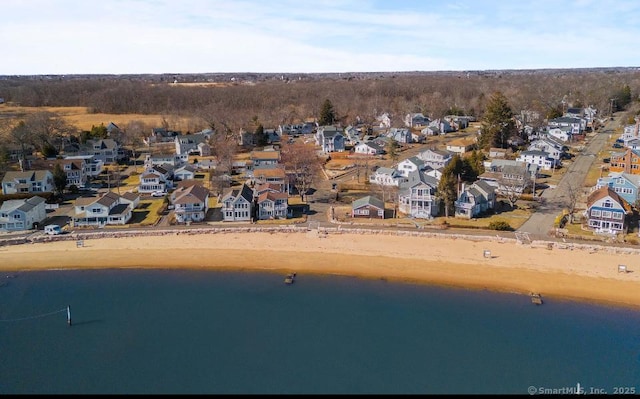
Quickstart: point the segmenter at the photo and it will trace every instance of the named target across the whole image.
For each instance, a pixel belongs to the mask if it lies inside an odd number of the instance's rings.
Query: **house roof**
[[[9,200],[4,201],[0,207],[0,209],[6,212],[10,212],[15,210],[19,210],[24,212],[28,212],[40,204],[45,202],[44,198],[38,196],[34,196],[27,199],[23,199]]]
[[[95,202],[105,206],[110,207],[115,203],[119,201],[120,197],[119,195],[113,192],[109,191],[104,194],[96,201]]]
[[[175,204],[198,203],[205,202],[209,194],[209,190],[203,186],[199,184],[194,184],[188,186],[180,187],[172,193],[173,203]]]
[[[3,182],[25,179],[28,181],[42,181],[47,176],[51,174],[51,172],[47,170],[31,170],[29,171],[7,171],[3,180]]]
[[[287,193],[279,192],[266,191],[261,193],[258,197],[257,202],[261,203],[268,200],[271,201],[275,201],[279,199],[288,199],[288,195]]]
[[[251,202],[253,199],[253,191],[250,187],[245,184],[244,183],[240,189],[231,189],[223,196],[222,200],[224,201],[229,198],[233,198],[234,200],[240,197],[244,198],[247,202]]]
[[[620,196],[611,188],[609,186],[605,186],[590,193],[587,199],[587,208],[591,207],[595,202],[608,196],[613,200],[620,204],[627,213],[631,212],[632,208],[630,204]]]
[[[270,151],[252,151],[250,155],[250,159],[253,160],[279,160],[280,158],[280,152],[278,151],[272,150]]]
[[[365,206],[369,205],[375,207],[379,209],[383,209],[384,211],[384,202],[380,199],[376,197],[372,196],[365,196],[365,197],[355,200],[352,203],[352,208],[355,209]]]

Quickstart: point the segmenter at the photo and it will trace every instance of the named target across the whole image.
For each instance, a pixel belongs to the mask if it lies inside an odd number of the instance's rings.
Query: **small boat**
[[[285,278],[284,283],[290,285],[288,284],[293,284],[295,280],[296,273],[289,273]]]

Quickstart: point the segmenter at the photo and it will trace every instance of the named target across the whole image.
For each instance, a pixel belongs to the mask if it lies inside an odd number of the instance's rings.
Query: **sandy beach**
[[[273,271],[279,273],[295,272],[300,276],[307,274],[325,274],[342,275],[526,294],[539,292],[548,301],[554,298],[593,302],[640,309],[640,268],[637,264],[638,254],[635,250],[619,251],[606,247],[581,246],[548,248],[544,245],[522,244],[512,240],[469,239],[458,236],[379,234],[364,234],[349,232],[322,234],[312,232],[231,232],[199,234],[168,234],[157,236],[85,239],[81,247],[73,240],[15,245],[0,247],[0,270],[14,272],[57,269],[120,268],[193,268]],[[619,273],[619,264],[628,266],[628,273]]]

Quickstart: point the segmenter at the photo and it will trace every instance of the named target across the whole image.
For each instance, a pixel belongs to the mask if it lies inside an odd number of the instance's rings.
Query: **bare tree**
[[[131,149],[133,158],[134,171],[137,172],[137,148],[142,145],[145,132],[147,129],[145,122],[138,120],[131,120],[126,126],[123,138],[125,145]]]
[[[526,171],[526,167],[525,169],[519,173],[510,173],[503,171],[497,180],[498,184],[498,192],[507,199],[511,207],[514,207],[517,202],[521,197],[525,190],[531,183],[531,179]]]
[[[574,180],[565,180],[564,189],[566,193],[566,200],[564,204],[567,208],[569,217],[569,223],[573,223],[573,220],[577,202],[580,196],[581,192],[580,185]]]
[[[224,173],[232,174],[233,163],[238,149],[238,147],[235,140],[229,138],[222,133],[216,132],[210,139],[212,149],[217,161],[216,169]]]
[[[297,142],[295,143],[284,143],[281,148],[281,155],[282,161],[285,166],[286,173],[290,176],[291,183],[296,189],[302,201],[305,201],[305,196],[320,172],[322,165],[321,160],[313,146]]]

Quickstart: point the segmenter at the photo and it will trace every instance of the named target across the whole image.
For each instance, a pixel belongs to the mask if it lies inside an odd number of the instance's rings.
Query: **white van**
[[[46,225],[44,228],[44,232],[47,234],[51,235],[55,235],[62,234],[62,230],[60,226],[58,225]]]

